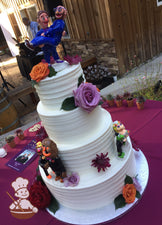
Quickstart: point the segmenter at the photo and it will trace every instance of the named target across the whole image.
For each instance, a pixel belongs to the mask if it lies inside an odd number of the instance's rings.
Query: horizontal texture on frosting
[[[63,70],[57,73],[56,76],[51,77],[47,77],[39,82],[35,87],[41,102],[45,108],[55,110],[60,110],[63,101],[68,97],[74,96],[73,95],[73,90],[77,89],[78,82],[78,78],[82,75],[83,72],[81,67],[80,64],[76,64],[78,65],[72,65],[74,66],[67,65],[66,69]]]
[[[78,65],[68,66],[62,71],[57,73],[55,77],[50,78],[46,78],[36,85],[36,89],[40,99],[37,109],[38,113],[50,139],[56,142],[59,151],[59,155],[69,175],[72,171],[78,173],[80,177],[80,181],[78,185],[74,187],[65,187],[63,183],[57,181],[57,183],[53,177],[51,180],[47,179],[41,167],[40,168],[41,175],[45,183],[51,192],[61,204],[72,209],[85,210],[90,210],[102,207],[113,202],[115,197],[121,193],[124,182],[125,176],[128,175],[132,177],[136,175],[136,168],[134,154],[130,139],[126,143],[122,148],[125,154],[123,159],[119,158],[117,154],[115,136],[112,125],[111,115],[105,110],[98,106],[89,114],[79,107],[73,110],[69,111],[60,110],[63,101],[68,97],[73,96],[73,90],[77,89],[78,79],[83,72],[79,63]],[[107,168],[105,172],[101,171],[99,174],[96,168],[91,166],[92,160],[96,158],[96,154],[107,153],[107,151],[111,166]]]
[[[110,156],[111,167],[106,170],[106,172],[102,172],[98,173],[96,168],[90,168],[84,173],[80,173],[80,182],[78,186],[74,187],[66,187],[61,183],[54,180],[55,179],[48,180],[45,176],[44,172],[41,169],[40,171],[44,181],[51,192],[60,203],[66,207],[79,210],[90,210],[102,207],[113,202],[116,196],[120,194],[124,185],[124,181],[126,174],[132,177],[136,175],[136,166],[135,162],[134,153],[131,146],[130,141],[124,148],[126,153],[125,160],[120,159],[116,156]]]
[[[51,139],[56,142],[60,149],[62,145],[65,148],[70,146],[71,148],[86,144],[87,140],[88,142],[90,138],[92,138],[97,137],[103,128],[105,123],[106,122],[108,129],[112,122],[110,114],[99,106],[94,109],[91,113],[88,113],[84,111],[80,108],[76,108],[76,109],[70,111],[66,111],[62,110],[58,111],[46,110],[41,102],[39,102],[37,109],[38,112],[42,122],[50,138]]]

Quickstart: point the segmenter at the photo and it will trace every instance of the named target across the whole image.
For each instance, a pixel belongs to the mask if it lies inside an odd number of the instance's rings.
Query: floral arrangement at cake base
[[[122,194],[121,194],[115,198],[114,202],[115,206],[115,209],[121,208],[125,206],[127,204],[133,203],[137,197],[139,199],[141,197],[140,190],[141,192],[141,187],[137,179],[137,176],[133,178],[129,177],[131,176],[126,175],[126,177],[124,181],[125,186],[124,184],[122,191]]]
[[[53,197],[44,183],[40,175],[38,175],[37,174],[36,179],[31,186],[29,190],[29,199],[32,205],[42,210],[47,208],[52,212],[55,214],[55,212],[59,209],[59,205],[56,199]],[[38,167],[37,170],[38,172]]]

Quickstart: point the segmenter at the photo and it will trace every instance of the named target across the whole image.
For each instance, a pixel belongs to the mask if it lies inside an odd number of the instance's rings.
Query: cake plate
[[[52,216],[61,221],[68,223],[77,225],[77,224],[81,225],[100,224],[104,222],[111,222],[111,221],[120,217],[129,211],[132,207],[136,205],[140,199],[136,199],[133,203],[129,204],[127,204],[122,208],[115,210],[115,206],[114,203],[110,204],[107,206],[98,209],[85,211],[79,211],[67,208],[61,205],[59,209],[55,214],[51,212],[51,211],[47,209],[47,210]],[[149,176],[149,169],[147,161],[144,155],[140,149],[140,151],[136,151],[134,150],[135,157],[137,168],[138,180],[142,188],[141,192],[140,190],[141,195],[143,194],[147,185]]]

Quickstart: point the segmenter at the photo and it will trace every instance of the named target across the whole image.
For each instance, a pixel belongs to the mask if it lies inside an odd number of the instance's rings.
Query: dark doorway
[[[7,48],[8,46],[7,47],[7,42],[6,41],[3,33],[1,27],[0,28],[0,50],[3,50]]]

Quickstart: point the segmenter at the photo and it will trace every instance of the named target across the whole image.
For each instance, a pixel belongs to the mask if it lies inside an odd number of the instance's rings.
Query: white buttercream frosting
[[[35,88],[37,92],[41,102],[46,110],[60,110],[62,104],[64,100],[68,97],[74,96],[73,95],[73,90],[77,89],[78,82],[78,78],[83,74],[82,68],[81,68],[80,64],[75,65],[71,66],[67,64],[67,68],[63,70],[58,72],[55,76],[51,77],[47,77],[39,82],[39,83],[35,85]]]
[[[77,89],[78,79],[82,74],[82,70],[80,64],[71,66],[67,65],[67,67],[51,78],[46,78],[39,83],[36,87],[37,92],[40,98],[40,101],[37,107],[37,110],[43,124],[49,136],[57,145],[59,151],[59,155],[65,167],[68,174],[72,172],[77,172],[80,177],[80,181],[78,185],[74,187],[65,187],[63,183],[56,182],[54,178],[50,180],[46,177],[41,167],[40,168],[41,175],[45,183],[58,202],[66,207],[81,210],[89,210],[101,207],[113,202],[115,197],[121,193],[126,174],[132,177],[136,175],[136,168],[134,154],[130,139],[126,143],[123,148],[125,155],[123,159],[119,158],[117,154],[115,134],[113,130],[112,121],[110,113],[98,106],[90,113],[85,112],[79,107],[70,111],[65,111],[60,109],[63,101],[68,97],[73,96],[73,90]],[[104,171],[98,172],[96,168],[91,166],[92,160],[96,158],[96,154],[107,153],[110,160],[111,167],[108,167],[104,173]]]

